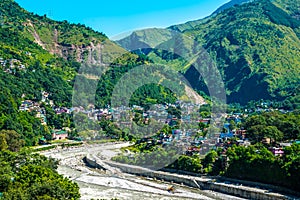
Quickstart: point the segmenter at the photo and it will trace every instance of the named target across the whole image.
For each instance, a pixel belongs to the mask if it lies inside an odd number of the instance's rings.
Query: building
[[[274,147],[270,149],[272,153],[276,156],[283,156],[284,155],[284,151],[283,148],[278,148]]]
[[[63,130],[53,130],[52,133],[52,139],[55,140],[63,140],[68,138],[68,134],[67,131]]]

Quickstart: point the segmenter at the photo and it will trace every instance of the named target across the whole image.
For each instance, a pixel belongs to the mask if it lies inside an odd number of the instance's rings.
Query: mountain
[[[8,89],[16,100],[22,100],[21,96],[31,99],[41,99],[41,91],[46,91],[50,93],[50,97],[59,105],[70,105],[71,101],[72,87],[73,82],[81,63],[95,64],[99,65],[103,64],[103,60],[101,60],[99,55],[103,44],[108,41],[107,37],[102,33],[97,32],[88,27],[80,24],[71,24],[66,21],[59,22],[50,19],[45,16],[39,16],[25,10],[12,0],[2,0],[0,6],[1,20],[0,33],[1,37],[0,42],[0,65],[2,74],[7,79],[2,79],[2,83],[1,87]],[[16,89],[12,86],[8,87],[7,83],[3,83],[9,78],[11,82],[15,82]]]
[[[108,38],[103,34],[92,30],[92,29],[80,24],[71,24],[66,21],[58,22],[47,18],[46,15],[40,16],[30,13],[22,8],[15,2],[11,0],[3,0],[0,7],[2,28],[5,28],[20,33],[25,38],[30,41],[33,41],[45,50],[52,54],[55,54],[61,57],[70,59],[71,58],[77,60],[78,62],[82,62],[87,54],[87,52],[98,47],[99,43],[100,43]]]
[[[160,34],[167,35],[171,35],[171,30],[182,32],[185,30],[191,29],[207,21],[212,17],[221,12],[227,9],[236,5],[240,5],[240,4],[248,2],[252,0],[233,0],[225,4],[220,7],[209,16],[202,19],[194,20],[186,22],[181,24],[173,25],[165,29],[152,28],[134,31],[131,35],[127,36],[124,38],[118,40],[118,43],[125,47],[128,45],[128,41],[140,41],[146,42],[147,45],[148,43],[147,38],[153,38],[157,36],[160,36]],[[141,40],[138,39],[141,38]]]
[[[118,42],[122,47],[130,49],[147,48],[152,48],[158,45],[163,41],[164,42],[169,40],[172,38],[172,34],[169,30],[165,29],[157,28],[148,28],[150,29],[146,29],[135,31],[127,37],[124,38],[118,41]],[[161,38],[158,42],[157,38]]]
[[[210,15],[209,16],[202,19],[194,20],[182,24],[174,25],[173,25],[167,28],[168,29],[177,31],[182,32],[185,30],[192,29],[197,26],[203,23],[204,23],[214,16],[225,10],[234,6],[249,2],[252,0],[232,0],[228,2],[221,6],[215,11]]]
[[[137,66],[150,64],[149,58],[131,53],[108,39],[105,35],[81,24],[72,24],[65,21],[60,22],[52,20],[44,16],[39,16],[25,10],[12,0],[2,0],[0,6],[1,19],[0,34],[0,130],[13,130],[19,133],[27,146],[36,145],[40,137],[51,139],[50,131],[54,129],[60,129],[67,127],[75,130],[74,117],[68,114],[56,114],[56,110],[82,106],[86,108],[92,104],[99,108],[107,107],[111,102],[111,97],[115,86],[125,73]],[[190,88],[185,88],[180,84],[176,83],[177,88],[181,90],[176,97],[172,91],[157,84],[148,84],[136,90],[130,100],[130,104],[148,106],[153,103],[175,102],[178,97],[186,98],[182,93],[185,89],[191,92]],[[128,84],[120,93],[121,97],[126,95],[128,90],[136,86],[134,82]],[[165,37],[169,41],[170,35],[163,33],[154,37]],[[202,102],[200,95],[192,94],[195,99]],[[166,78],[161,73],[161,83]],[[149,38],[147,42],[151,43],[155,38]],[[148,78],[142,73],[142,80]],[[101,76],[99,82],[97,76]],[[78,132],[80,127],[76,127]]]
[[[240,4],[247,3],[252,1],[254,0],[233,0],[229,1],[228,3],[226,3],[218,8],[216,11],[214,11],[212,15],[215,15],[220,13],[225,10],[237,5],[242,5]]]
[[[293,1],[287,0],[289,1],[281,0],[272,0],[273,4],[285,11],[287,13],[294,18],[298,19],[299,21],[300,17],[300,11],[299,7],[300,5],[299,1],[295,0],[297,1]]]
[[[54,128],[61,128],[70,122],[70,116],[56,116],[54,111],[48,106],[44,104],[35,105],[35,112],[20,112],[21,108],[41,101],[43,97],[41,94],[46,92],[48,100],[53,102],[56,107],[72,107],[72,96],[74,80],[80,67],[82,62],[93,64],[100,64],[98,57],[88,56],[98,50],[100,45],[108,38],[103,34],[92,30],[92,29],[79,24],[71,24],[65,21],[60,22],[54,21],[44,16],[39,16],[25,10],[12,0],[2,0],[0,6],[1,19],[0,34],[0,124],[0,130],[14,130],[20,134],[26,145],[35,145],[41,137],[51,138],[50,130]],[[47,125],[42,124],[40,117],[44,113],[47,118]]]
[[[286,0],[287,1],[276,0],[272,1],[266,0],[258,0],[256,1],[232,1],[219,8],[213,15],[205,19],[196,21],[193,25],[182,28],[177,28],[174,25],[166,30],[178,30],[184,35],[192,39],[197,43],[196,47],[186,43],[185,41],[177,42],[177,48],[182,49],[192,48],[191,51],[196,51],[197,48],[202,47],[207,51],[216,62],[225,84],[228,101],[244,104],[252,100],[258,100],[263,99],[281,101],[285,99],[298,94],[298,90],[300,79],[300,59],[299,55],[300,43],[299,38],[300,34],[299,7],[300,1]],[[163,57],[155,48],[159,48],[164,44],[175,44],[172,37],[168,42],[164,37],[160,44],[156,46],[151,46],[154,42],[149,45],[153,50],[141,51],[152,59],[171,66],[184,74],[194,88],[204,91],[208,93],[202,78],[192,65],[189,67],[181,65],[180,58]],[[142,32],[144,37],[126,38],[117,42],[126,48],[131,50],[130,38],[135,42],[137,41],[147,47],[147,41],[143,38],[151,38],[153,34],[159,35],[159,29]],[[161,30],[165,35],[166,29]],[[122,42],[126,40],[126,44]]]
[[[299,21],[269,1],[262,0],[246,4],[226,10],[215,17],[208,22],[193,29],[184,32],[190,35],[195,36],[196,40],[204,41],[203,46],[210,53],[215,55],[219,69],[223,75],[223,79],[226,85],[229,101],[245,103],[250,100],[269,99],[283,99],[293,94],[299,82],[299,65],[300,57],[298,56],[300,44],[299,37]]]

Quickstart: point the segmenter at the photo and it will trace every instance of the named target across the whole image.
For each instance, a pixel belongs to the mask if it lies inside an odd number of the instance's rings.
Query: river
[[[100,155],[98,156],[105,160],[109,159],[120,151],[120,148],[130,145],[129,143],[108,143],[104,144],[96,144],[90,145],[86,144],[79,147],[75,147],[63,149],[60,148],[51,150],[41,153],[46,156],[54,158],[59,160],[58,172],[76,182],[80,186],[81,200],[100,199],[105,199],[109,200],[113,198],[128,200],[159,200],[200,199],[208,200],[213,199],[226,199],[239,200],[240,198],[211,191],[204,191],[195,188],[191,188],[181,185],[159,181],[148,178],[141,177],[124,173],[117,169],[112,169],[108,171],[105,171],[97,169],[93,169],[86,166],[82,159],[88,154]],[[172,186],[175,188],[175,193],[170,193],[167,189]]]

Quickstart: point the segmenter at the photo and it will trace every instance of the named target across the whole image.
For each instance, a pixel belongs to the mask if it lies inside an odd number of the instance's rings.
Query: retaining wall
[[[168,172],[156,171],[145,168],[109,161],[103,161],[104,163],[113,167],[118,168],[125,173],[133,174],[135,175],[154,178],[155,179],[162,180],[173,183],[172,182],[204,190],[210,190],[214,191],[228,194],[249,199],[253,199],[278,200],[295,199],[299,199],[299,198],[288,196],[282,194],[272,193],[266,190],[255,188],[247,187],[239,185],[227,184],[223,182],[215,182],[214,179],[203,177],[199,177],[169,173]],[[92,158],[86,157],[86,161],[92,166],[99,168],[99,167],[103,169],[100,165],[96,160]]]

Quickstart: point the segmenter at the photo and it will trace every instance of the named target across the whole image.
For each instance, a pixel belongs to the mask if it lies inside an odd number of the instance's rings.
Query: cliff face
[[[66,45],[55,43],[54,44],[54,48],[48,48],[47,50],[51,53],[59,56],[64,58],[65,59],[74,58],[76,61],[81,63],[84,62],[88,64],[94,65],[98,65],[102,64],[101,59],[101,51],[102,45],[103,44],[99,43],[94,44],[92,41],[88,46],[82,45]]]

